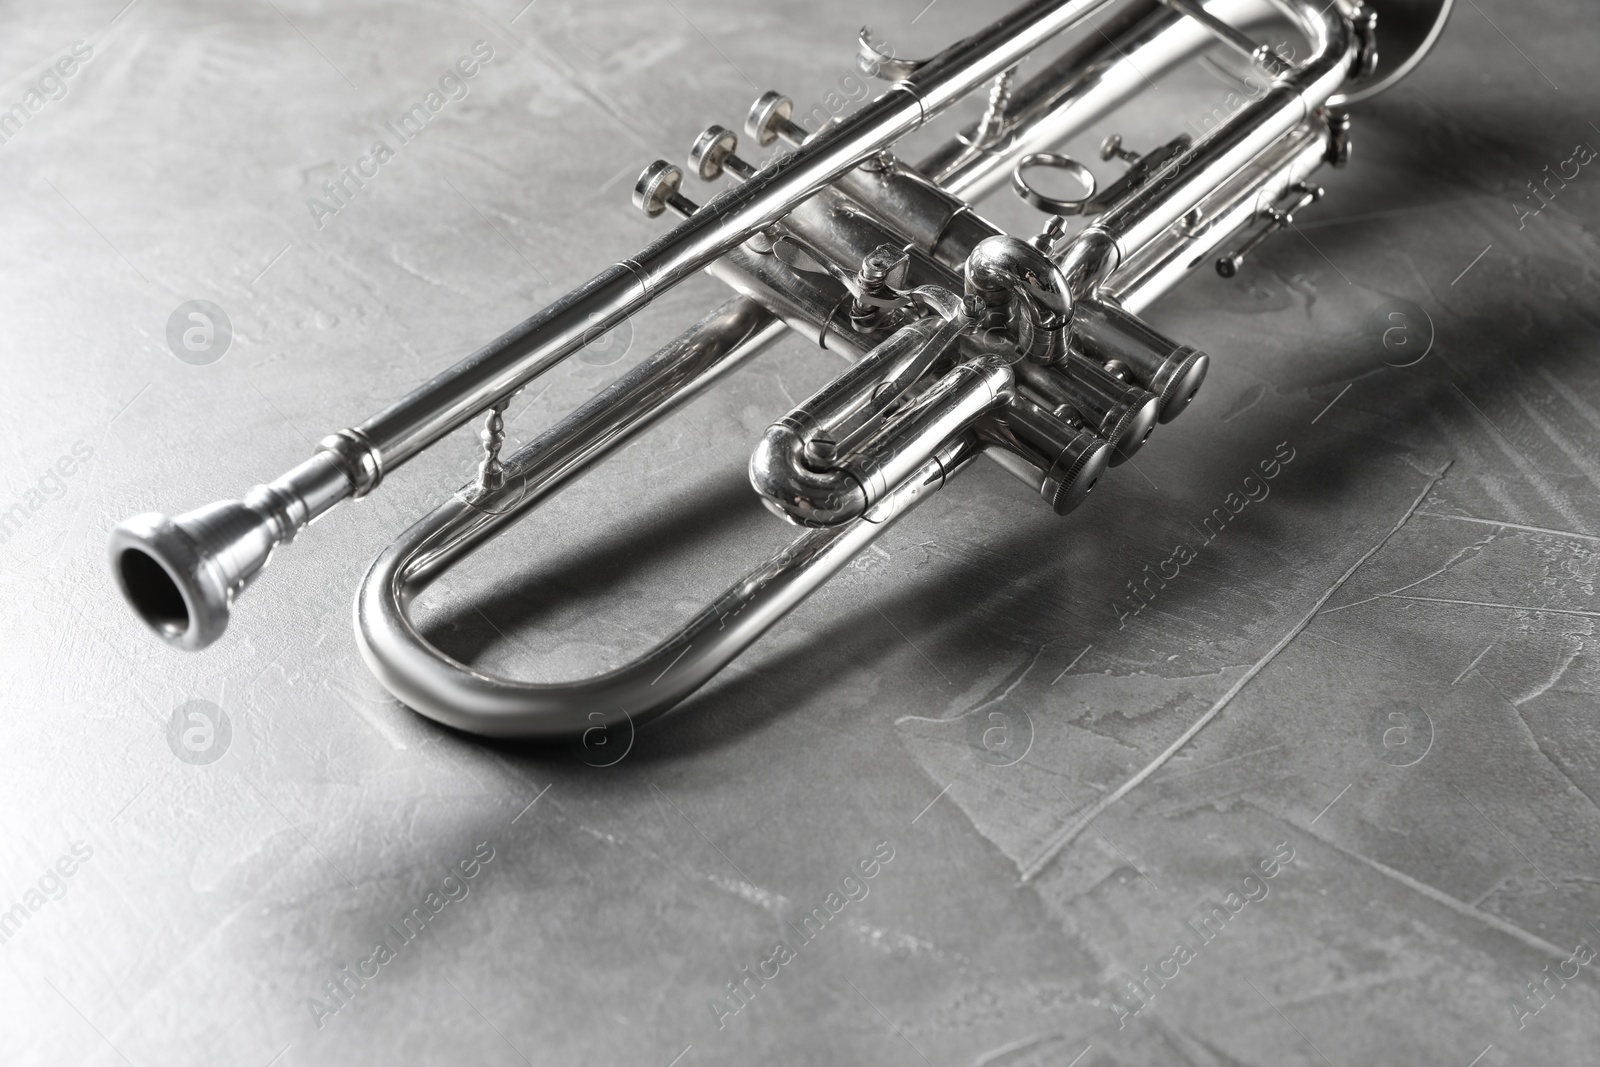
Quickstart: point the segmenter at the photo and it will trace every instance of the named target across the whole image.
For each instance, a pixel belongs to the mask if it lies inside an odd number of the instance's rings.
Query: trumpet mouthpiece
[[[239,501],[222,501],[173,518],[157,513],[140,514],[125,521],[114,529],[109,546],[112,568],[123,595],[136,612],[158,635],[175,647],[194,652],[214,642],[226,629],[233,600],[265,565],[278,541],[273,521]]]
[[[353,484],[340,455],[326,448],[275,482],[254,487],[242,500],[223,500],[171,518],[159,513],[139,514],[119,524],[112,532],[108,551],[113,575],[130,606],[168,645],[195,652],[215,642],[225,631],[235,599],[263,569],[277,546],[291,540],[306,524],[352,492]]]

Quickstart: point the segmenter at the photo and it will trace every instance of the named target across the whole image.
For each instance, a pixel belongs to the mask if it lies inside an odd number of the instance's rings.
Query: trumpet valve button
[[[1053,490],[1047,500],[1057,515],[1065,515],[1083,503],[1106,471],[1113,455],[1112,447],[1108,443],[1084,431],[1074,441],[1058,458],[1047,483]]]
[[[809,134],[805,129],[792,121],[793,103],[789,98],[775,91],[769,90],[761,95],[753,104],[744,124],[745,131],[761,147],[771,146],[780,137],[793,146],[801,144]]]
[[[720,177],[725,170],[741,179],[747,178],[754,173],[754,168],[736,155],[738,140],[736,133],[720,125],[711,125],[695,141],[688,154],[688,166],[701,180],[710,181]]]
[[[633,204],[650,217],[658,216],[669,207],[685,217],[694,213],[699,207],[679,193],[683,177],[681,169],[665,160],[657,160],[645,168],[635,185],[632,196]]]

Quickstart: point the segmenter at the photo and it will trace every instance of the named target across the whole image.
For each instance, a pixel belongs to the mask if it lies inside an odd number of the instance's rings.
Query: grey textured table
[[[821,105],[849,71],[854,29],[868,20],[906,55],[933,51],[987,17],[959,0],[759,5],[723,1],[354,3],[34,0],[0,10],[0,106],[26,108],[0,148],[4,357],[0,579],[5,739],[0,788],[0,1061],[7,1064],[696,1063],[1023,1065],[1548,1064],[1594,1062],[1600,1019],[1590,944],[1600,944],[1600,755],[1595,744],[1600,513],[1600,173],[1573,146],[1600,143],[1600,23],[1579,2],[1465,2],[1427,65],[1355,117],[1356,161],[1231,283],[1205,271],[1150,314],[1216,359],[1199,401],[1063,521],[997,469],[975,466],[609,768],[564,750],[485,744],[435,727],[390,700],[360,664],[350,633],[351,595],[371,556],[466,475],[475,447],[466,429],[279,554],[217,647],[193,657],[160,646],[117,601],[102,546],[118,518],[237,495],[661,230],[626,204],[633,175],[771,86]],[[839,366],[793,338],[629,449],[428,595],[428,631],[458,656],[540,678],[570,677],[639,651],[789,534],[755,503],[742,469],[757,432]],[[640,316],[624,344],[561,368],[512,407],[512,437],[524,441],[722,296],[700,278]],[[1113,129],[1143,147],[1207,113],[1227,91],[1195,64],[1073,146],[1084,153]],[[192,366],[168,347],[168,316],[190,299],[222,307],[233,334],[221,360]],[[480,40],[491,54],[408,142],[385,132]],[[374,174],[335,211],[324,189],[344,165]],[[1014,230],[1039,224],[1009,193],[986,210]],[[1526,184],[1567,172],[1537,215]]]

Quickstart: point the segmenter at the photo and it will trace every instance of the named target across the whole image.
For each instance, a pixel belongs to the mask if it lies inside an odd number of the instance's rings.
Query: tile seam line
[[[1023,869],[1019,878],[1022,883],[1031,882],[1104,811],[1136,788],[1163,766],[1207,725],[1309,625],[1327,602],[1374,555],[1402,528],[1449,469],[1449,463],[1430,477],[1419,494],[1394,525],[1316,600],[1308,613],[1263,656],[1206,711],[1153,760],[1111,793],[1097,801],[1093,807],[1052,836],[1038,854]]]

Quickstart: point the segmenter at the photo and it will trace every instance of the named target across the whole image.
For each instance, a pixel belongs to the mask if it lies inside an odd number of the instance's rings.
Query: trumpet
[[[1427,53],[1449,13],[1450,0],[1031,0],[926,61],[892,57],[862,30],[857,64],[889,87],[854,113],[804,129],[787,97],[767,91],[751,106],[742,132],[771,156],[759,164],[741,158],[737,133],[713,124],[692,145],[685,168],[659,159],[644,170],[632,194],[638,209],[680,221],[634,257],[613,265],[360,425],[324,437],[311,459],[244,495],[171,517],[152,512],[123,521],[109,539],[111,570],[129,605],[169,645],[198,651],[222,636],[234,604],[276,551],[336,504],[372,493],[388,473],[469,420],[484,419],[477,476],[402,535],[372,563],[355,598],[355,634],[365,662],[389,692],[417,712],[468,733],[544,739],[646,724],[683,700],[894,524],[983,455],[1017,477],[1057,513],[1067,514],[1196,397],[1210,356],[1155,330],[1139,314],[1193,271],[1211,265],[1225,276],[1323,193],[1311,180],[1321,166],[1343,166],[1351,154],[1347,107],[1396,82]],[[753,450],[749,479],[765,506],[804,532],[637,660],[589,679],[547,685],[502,677],[459,663],[426,641],[407,612],[412,598],[448,569],[600,460],[742,366],[792,329],[852,361],[835,379],[770,427]],[[518,390],[700,270],[727,282],[735,295],[528,444],[503,458],[504,414]],[[1141,154],[1109,137],[1100,155],[1128,164],[1120,179],[1101,189],[1087,166],[1054,150],[1138,94],[1149,80],[1212,48],[1225,48],[1261,87],[1230,114]],[[895,144],[975,92],[988,91],[983,116],[915,166],[894,155]],[[1004,184],[1044,214],[1039,233],[1018,238],[979,216],[973,204]],[[1096,26],[1030,80],[1018,81],[1018,64],[1044,45],[1094,18]],[[1286,20],[1309,47],[1297,63],[1258,42],[1259,30]],[[1047,196],[1037,185],[1040,170],[1057,170],[1083,187],[1078,197]],[[700,205],[685,193],[685,174],[727,186]]]

